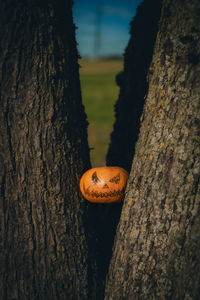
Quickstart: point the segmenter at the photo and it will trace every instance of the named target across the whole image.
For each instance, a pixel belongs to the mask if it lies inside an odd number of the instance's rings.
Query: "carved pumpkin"
[[[96,203],[106,203],[121,202],[124,198],[124,194],[127,182],[128,176],[128,172],[122,168],[118,167],[99,167],[93,168],[85,172],[81,178],[80,183],[80,189],[83,195],[88,201]]]

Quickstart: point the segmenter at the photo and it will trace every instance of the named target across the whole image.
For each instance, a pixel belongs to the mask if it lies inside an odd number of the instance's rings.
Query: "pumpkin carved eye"
[[[120,174],[119,172],[116,176],[109,180],[109,182],[115,182],[113,183],[119,184],[120,180]]]
[[[96,171],[95,171],[92,175],[91,179],[93,184],[97,184],[100,180],[98,179]]]
[[[98,203],[110,203],[123,201],[124,197],[125,188],[127,183],[128,175],[127,171],[122,168],[118,167],[101,167],[97,168],[93,168],[85,172],[81,178],[80,183],[80,189],[83,195],[88,201]]]

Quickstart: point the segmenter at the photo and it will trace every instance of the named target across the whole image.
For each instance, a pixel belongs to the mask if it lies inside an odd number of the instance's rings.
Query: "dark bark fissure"
[[[156,0],[152,1],[145,1],[138,7],[136,15],[131,24],[131,37],[125,52],[124,61],[124,71],[118,74],[116,78],[116,82],[120,87],[120,91],[119,98],[115,106],[115,110],[116,120],[114,125],[114,129],[111,135],[111,140],[107,155],[107,165],[117,165],[124,168],[129,172],[131,168],[135,145],[138,136],[140,124],[140,118],[142,113],[146,95],[148,90],[147,74],[152,57],[155,39],[157,34],[158,26],[160,15],[162,0]]]
[[[114,165],[122,167],[129,171],[131,167],[135,144],[139,133],[139,127],[140,119],[148,87],[147,80],[147,74],[153,51],[154,44],[157,32],[162,0],[156,0],[154,1],[144,1],[139,7],[136,15],[131,24],[131,37],[127,48],[125,52],[124,61],[124,72],[117,75],[116,80],[120,87],[120,95],[115,107],[116,119],[113,132],[111,136],[111,141],[107,155],[107,165]],[[112,249],[116,230],[119,220],[121,214],[122,204],[90,204],[89,208],[90,226],[94,228],[97,239],[97,244],[96,255],[98,267],[98,277],[101,281],[104,289],[106,275],[108,271],[108,268],[112,253]],[[103,299],[104,292],[98,298]]]

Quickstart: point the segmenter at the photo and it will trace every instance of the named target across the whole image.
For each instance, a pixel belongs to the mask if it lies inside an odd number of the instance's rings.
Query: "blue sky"
[[[76,31],[76,39],[78,43],[78,48],[79,52],[82,57],[86,56],[90,57],[116,55],[123,55],[129,39],[130,23],[134,15],[135,15],[137,6],[143,1],[141,0],[115,0],[117,1],[109,0],[74,0],[73,12],[74,22],[78,28]]]

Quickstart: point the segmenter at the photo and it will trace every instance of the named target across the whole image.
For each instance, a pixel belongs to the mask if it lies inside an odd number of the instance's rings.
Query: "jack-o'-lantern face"
[[[81,178],[80,183],[80,189],[83,195],[88,201],[98,203],[108,203],[119,202],[123,200],[128,177],[127,171],[122,168],[118,167],[99,167],[97,168],[93,168],[85,172]]]

